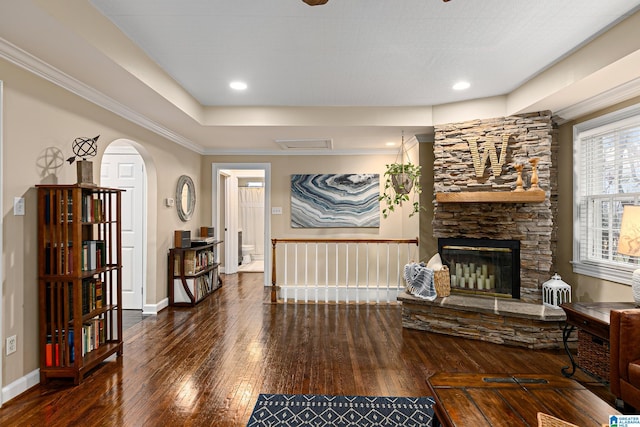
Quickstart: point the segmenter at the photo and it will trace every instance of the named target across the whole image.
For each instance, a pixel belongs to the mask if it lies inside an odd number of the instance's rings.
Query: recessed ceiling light
[[[461,81],[456,83],[452,86],[453,90],[464,90],[469,88],[470,87],[470,83],[465,81]]]
[[[235,90],[246,90],[248,86],[247,85],[245,82],[239,81],[234,81],[230,83],[229,87]]]
[[[395,146],[396,144],[395,142],[389,141],[390,142],[386,142],[385,145],[388,146]]]

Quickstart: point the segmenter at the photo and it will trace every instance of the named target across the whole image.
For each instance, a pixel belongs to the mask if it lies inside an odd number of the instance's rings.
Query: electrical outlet
[[[6,340],[6,355],[9,355],[17,351],[17,339],[16,335],[14,335],[9,337]]]

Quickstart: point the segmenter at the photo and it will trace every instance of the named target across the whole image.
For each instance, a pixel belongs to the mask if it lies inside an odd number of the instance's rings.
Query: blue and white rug
[[[429,397],[376,397],[354,396],[306,395],[260,394],[248,423],[248,427],[260,426],[281,427],[308,426],[385,426],[389,427],[398,426],[430,426],[434,414],[433,409],[434,400]]]

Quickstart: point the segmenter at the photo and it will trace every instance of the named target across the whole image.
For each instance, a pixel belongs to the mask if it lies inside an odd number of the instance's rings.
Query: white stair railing
[[[395,302],[397,294],[404,289],[403,276],[404,265],[418,259],[418,239],[272,239],[272,285],[271,298],[272,302],[281,301],[306,302],[387,303]]]

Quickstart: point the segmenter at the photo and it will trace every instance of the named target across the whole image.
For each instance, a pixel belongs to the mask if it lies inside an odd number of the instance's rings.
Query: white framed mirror
[[[193,181],[188,175],[183,175],[179,177],[176,189],[176,206],[178,215],[182,221],[186,222],[192,217],[195,207],[196,199],[195,186]]]

